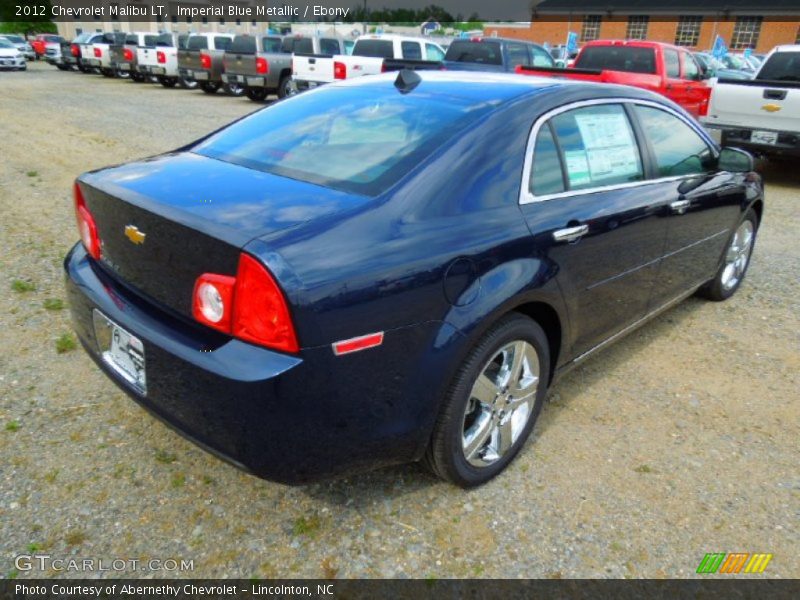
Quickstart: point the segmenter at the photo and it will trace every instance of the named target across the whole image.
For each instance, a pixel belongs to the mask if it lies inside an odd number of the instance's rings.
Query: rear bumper
[[[258,88],[273,89],[276,87],[270,85],[267,77],[259,75],[249,75],[233,73],[224,73],[220,76],[224,83],[232,83],[245,86],[251,88]]]
[[[26,67],[26,62],[24,58],[15,59],[13,58],[0,58],[0,69],[16,69]]]
[[[299,356],[286,355],[220,335],[158,309],[115,282],[87,256],[80,243],[65,258],[66,284],[74,328],[84,348],[107,376],[138,403],[186,437],[229,462],[260,477],[284,483],[297,484],[417,459],[423,450],[438,408],[437,388],[420,370],[420,357],[441,333],[442,323],[432,322],[388,332],[383,348],[336,357],[329,346],[303,350]],[[91,317],[95,309],[143,341],[148,395],[141,394],[101,359]],[[432,370],[449,354],[439,351],[430,364]],[[424,386],[423,394],[412,391],[411,386]]]
[[[117,70],[129,72],[131,71],[135,71],[135,65],[129,62],[123,61],[111,61],[111,68]]]
[[[721,125],[715,125],[705,122],[704,125],[715,137],[719,136],[720,145],[740,147],[756,154],[795,156],[800,156],[800,132],[794,132],[775,130],[767,130],[759,128],[738,127]],[[777,136],[776,144],[754,143],[751,138],[753,131],[773,131]]]
[[[200,82],[219,82],[222,80],[211,71],[199,69],[187,69],[179,66],[178,72],[180,77],[191,80],[194,80]]]

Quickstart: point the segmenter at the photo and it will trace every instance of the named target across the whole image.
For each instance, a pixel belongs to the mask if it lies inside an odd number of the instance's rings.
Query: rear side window
[[[276,53],[280,52],[281,46],[281,39],[274,37],[263,37],[262,40],[263,51],[267,53]]]
[[[515,67],[519,65],[529,65],[531,61],[527,45],[519,43],[509,42],[507,46],[508,61],[509,67]]]
[[[192,36],[188,38],[187,47],[188,50],[201,50],[208,49],[208,39],[204,36]]]
[[[678,53],[674,50],[666,49],[664,52],[665,65],[666,71],[666,76],[670,78],[678,78],[680,77]]]
[[[561,153],[569,189],[576,190],[643,180],[643,169],[638,147],[633,131],[623,107],[615,104],[578,108],[555,116],[551,121]]]
[[[241,36],[236,36],[228,49],[231,53],[240,54],[256,54],[256,38],[248,35],[239,35]]]
[[[705,173],[713,169],[714,156],[706,142],[690,127],[680,119],[669,113],[659,109],[637,105],[635,109],[647,137],[654,151],[659,176],[663,177]]]
[[[655,51],[651,48],[646,48],[627,46],[587,46],[579,55],[575,64],[576,68],[612,70],[648,74],[656,74]]]
[[[535,145],[529,185],[529,189],[534,195],[541,196],[565,191],[561,161],[558,154],[558,150],[549,124],[545,123],[538,133]]]
[[[483,42],[461,41],[454,41],[449,47],[445,56],[445,60],[449,61],[475,63],[481,64],[502,65],[501,45],[497,42]]]
[[[431,61],[440,61],[444,60],[445,54],[439,47],[433,44],[425,44],[426,52],[426,60]]]
[[[322,54],[326,54],[331,55],[340,54],[340,48],[338,40],[329,38],[320,38],[320,50]]]
[[[417,94],[403,95],[372,87],[343,87],[324,90],[311,94],[300,94],[289,102],[277,103],[229,126],[193,148],[195,153],[259,170],[332,188],[371,196],[381,193],[422,161],[439,146],[468,128],[495,106],[480,96],[471,98]]]
[[[233,39],[226,37],[217,36],[214,39],[215,50],[226,50],[231,46]]]
[[[762,80],[785,81],[800,81],[800,52],[777,52],[772,54],[758,73],[757,79]]]
[[[422,60],[422,52],[421,45],[417,42],[405,41],[401,43],[402,58],[412,60]]]
[[[385,40],[360,39],[356,41],[352,54],[358,56],[382,58],[393,58],[393,42]]]

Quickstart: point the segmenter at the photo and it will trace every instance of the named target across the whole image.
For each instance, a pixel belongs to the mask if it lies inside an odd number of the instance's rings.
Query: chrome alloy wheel
[[[524,431],[534,408],[540,377],[540,367],[537,352],[531,344],[520,339],[503,346],[486,364],[472,387],[464,415],[462,434],[462,447],[466,460],[472,465],[478,467],[488,466],[503,457]]]
[[[730,290],[738,284],[742,277],[746,269],[750,255],[754,238],[754,227],[752,222],[748,218],[740,224],[735,233],[728,249],[725,260],[725,264],[721,276],[721,282],[723,289]]]

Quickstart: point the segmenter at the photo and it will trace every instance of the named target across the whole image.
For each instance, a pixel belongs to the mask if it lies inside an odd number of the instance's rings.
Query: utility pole
[[[367,0],[364,0],[364,20],[362,23],[362,33],[365,34],[367,33]]]

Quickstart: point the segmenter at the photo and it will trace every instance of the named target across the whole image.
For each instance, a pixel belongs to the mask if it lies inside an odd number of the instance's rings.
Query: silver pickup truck
[[[245,90],[237,84],[224,82],[222,78],[224,71],[223,60],[225,51],[231,44],[234,38],[234,34],[212,33],[191,34],[187,41],[186,49],[178,49],[178,76],[185,79],[197,81],[200,87],[205,93],[214,94],[222,87],[229,95],[240,96]]]
[[[336,36],[262,36],[238,35],[225,54],[225,68],[224,81],[243,86],[246,94],[252,101],[264,101],[269,94],[276,94],[280,99],[291,93],[292,62],[294,53],[313,54],[339,54],[345,51],[344,41]]]

